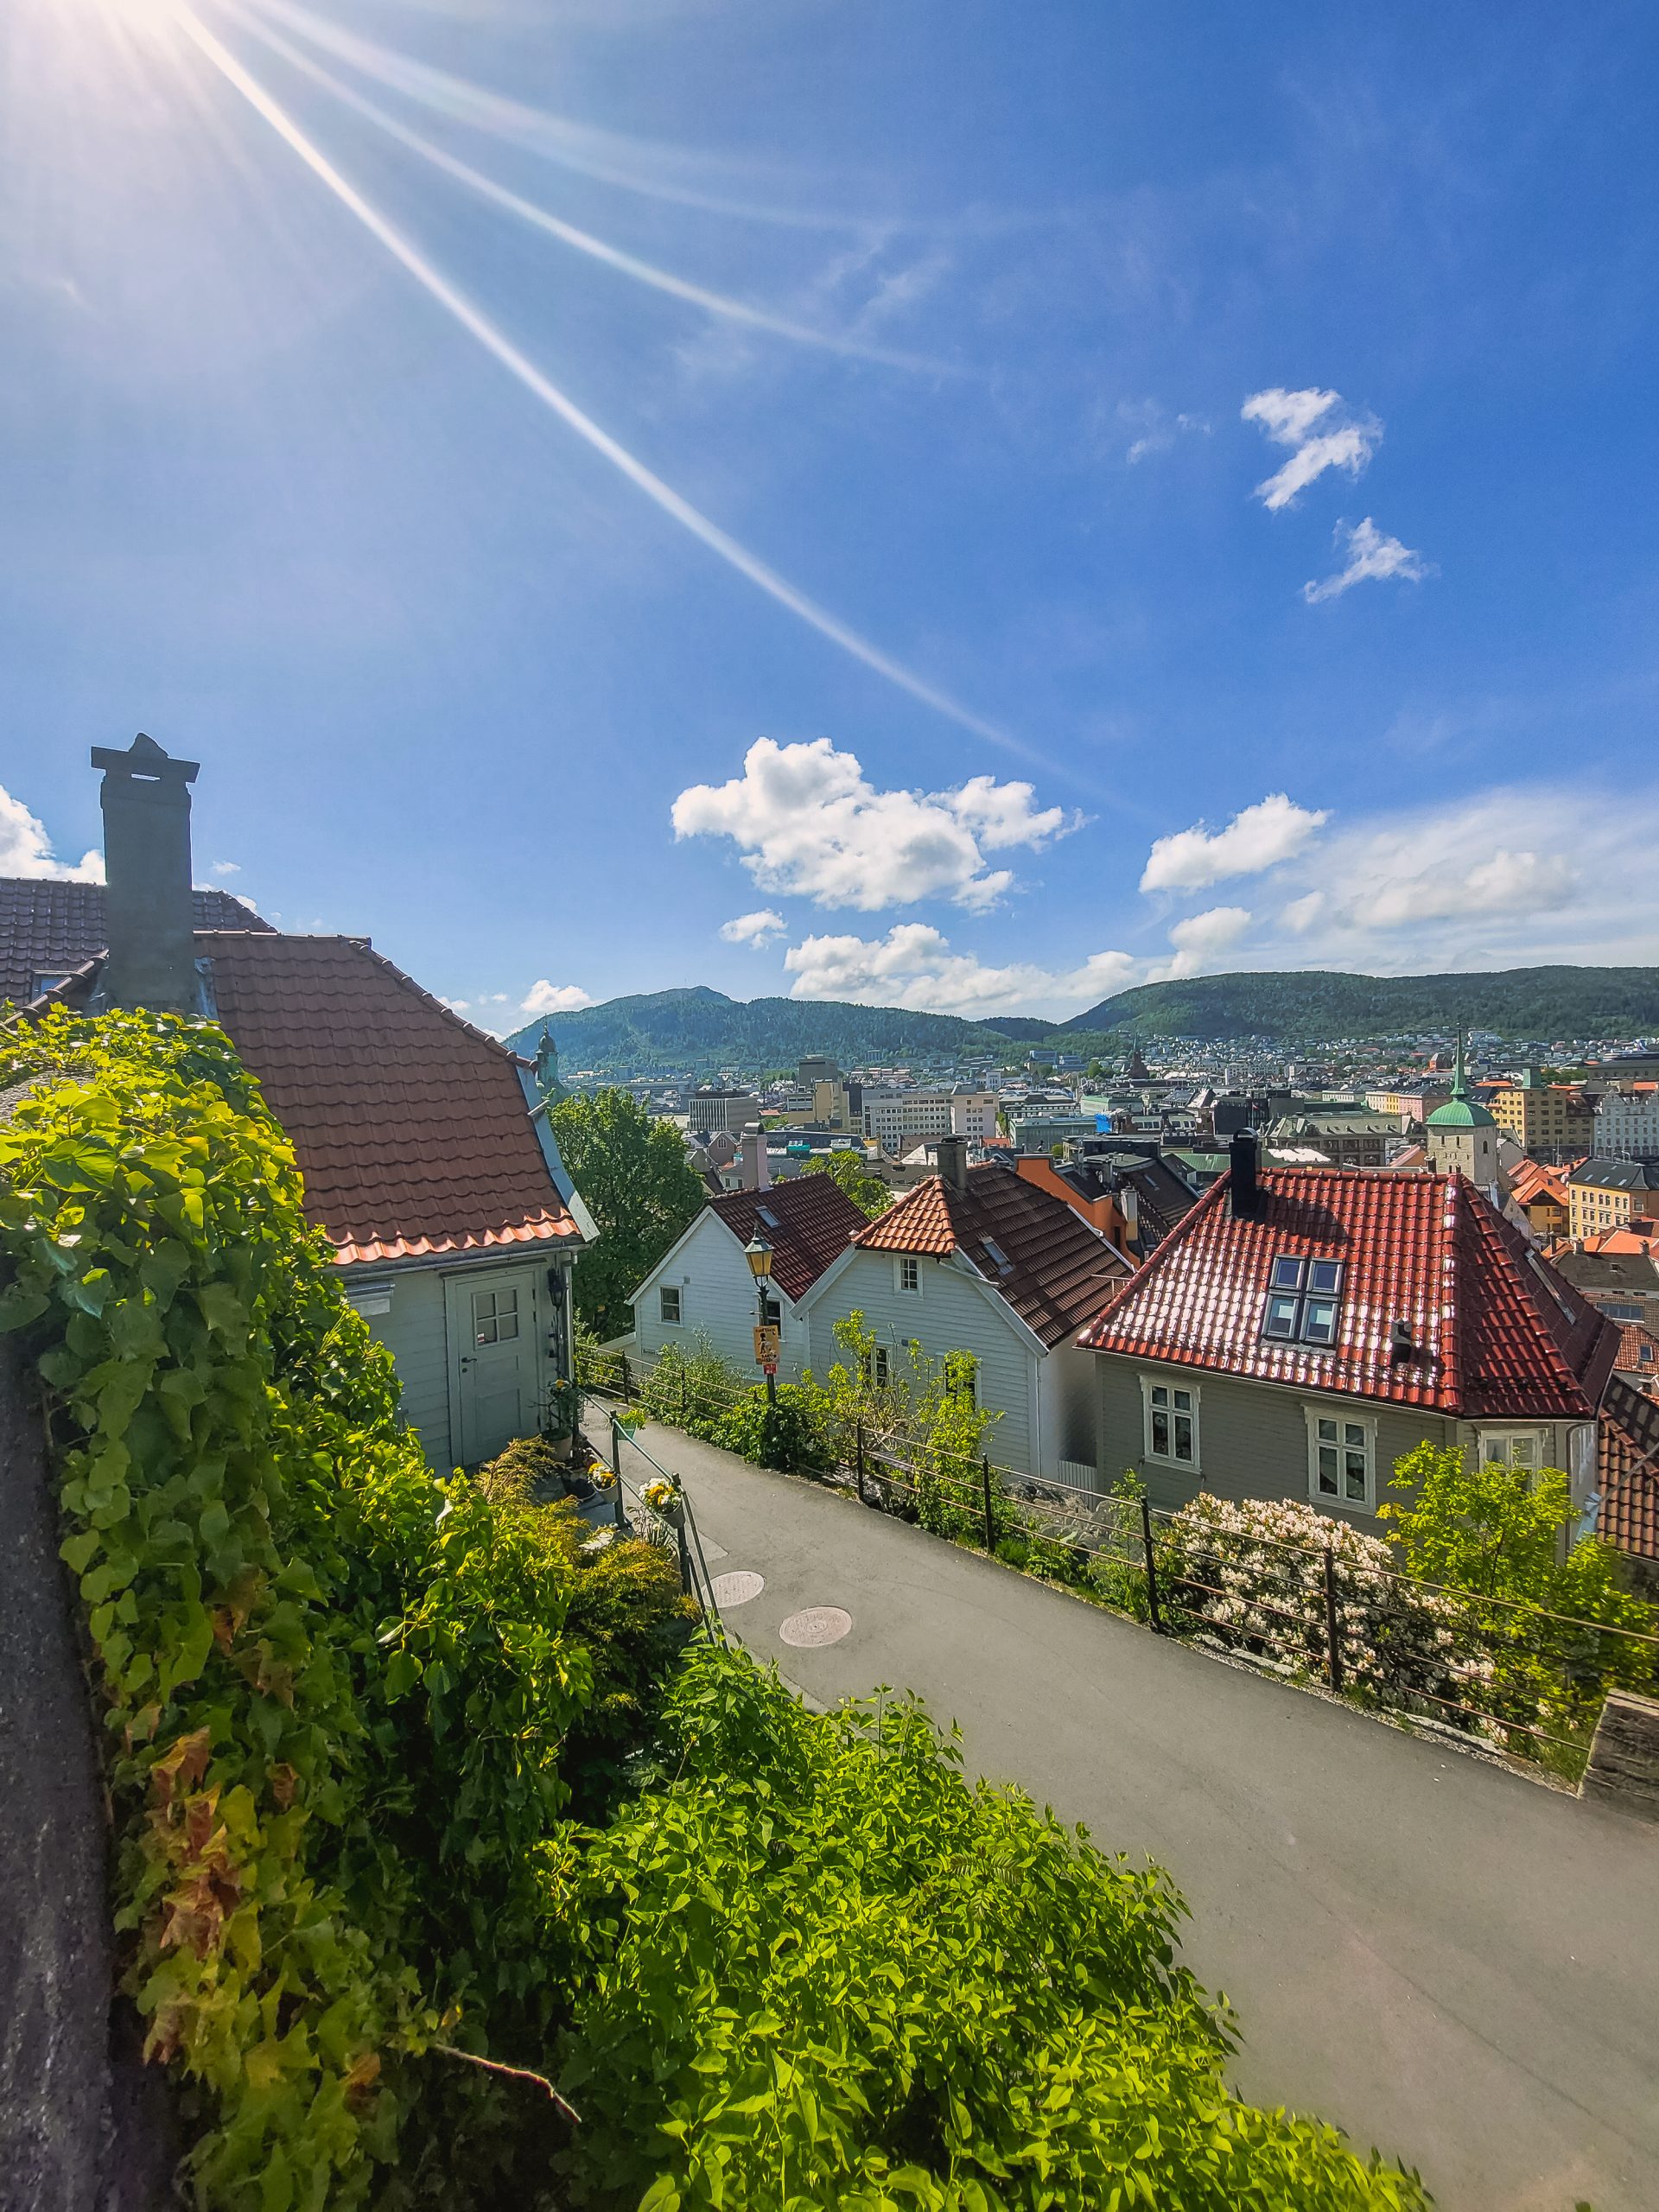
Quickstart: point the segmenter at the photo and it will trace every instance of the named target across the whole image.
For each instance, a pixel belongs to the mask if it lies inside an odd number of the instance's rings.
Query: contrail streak
[[[200,50],[351,213],[454,318],[545,405],[685,529],[768,595],[887,681],[964,728],[1047,768],[1052,763],[970,711],[893,659],[802,592],[697,510],[606,432],[550,380],[346,181],[241,64],[181,0],[163,0],[168,13]]]
[[[257,0],[262,13],[274,16],[357,69],[426,106],[476,129],[530,143],[542,156],[602,183],[671,203],[779,226],[847,232],[886,227],[884,219],[787,208],[724,197],[645,176],[573,142],[613,139],[613,135],[594,131],[396,53],[284,0]]]
[[[232,0],[219,0],[241,27],[342,103],[436,167],[522,219],[600,261],[661,291],[691,302],[715,315],[836,353],[918,373],[953,376],[962,373],[950,364],[827,333],[702,288],[615,247],[515,194],[402,124],[376,103],[353,90],[249,11],[235,7]]]

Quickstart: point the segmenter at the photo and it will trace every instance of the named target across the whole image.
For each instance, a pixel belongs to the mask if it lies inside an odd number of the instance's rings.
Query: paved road
[[[765,1472],[673,1432],[652,1427],[640,1441],[684,1477],[702,1531],[723,1551],[710,1570],[758,1572],[764,1592],[727,1616],[729,1629],[809,1694],[828,1701],[884,1683],[924,1694],[937,1717],[961,1724],[969,1771],[1018,1783],[1108,1848],[1157,1859],[1172,1872],[1193,1910],[1186,1961],[1238,2008],[1245,2041],[1234,2078],[1248,2098],[1318,2113],[1420,2171],[1446,2212],[1637,2212],[1659,2209],[1659,1831],[1168,1643],[982,1558],[809,1484]],[[811,1606],[840,1606],[853,1617],[851,1633],[824,1649],[789,1649],[777,1633],[786,1618]]]

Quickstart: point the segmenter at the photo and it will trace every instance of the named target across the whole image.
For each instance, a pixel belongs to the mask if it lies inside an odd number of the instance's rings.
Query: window
[[[920,1289],[919,1260],[913,1255],[903,1255],[899,1257],[898,1271],[898,1287],[901,1293],[919,1294]]]
[[[683,1320],[682,1288],[677,1286],[664,1286],[659,1288],[659,1314],[662,1324],[668,1326],[680,1326]]]
[[[1322,1346],[1335,1344],[1339,1317],[1344,1263],[1339,1261],[1280,1256],[1273,1262],[1262,1332],[1265,1338]]]
[[[874,1381],[876,1388],[885,1388],[888,1385],[890,1372],[889,1356],[887,1348],[879,1345],[874,1351]]]
[[[472,1292],[472,1310],[475,1344],[484,1346],[517,1338],[519,1333],[518,1294],[517,1289]]]
[[[1484,1465],[1501,1465],[1533,1474],[1544,1465],[1544,1433],[1535,1430],[1482,1432],[1479,1440],[1480,1458]]]
[[[1012,1264],[1001,1249],[994,1239],[988,1236],[983,1239],[984,1249],[1001,1275],[1005,1277],[1012,1272]]]
[[[759,1221],[766,1227],[775,1230],[779,1225],[778,1217],[771,1209],[763,1205],[756,1208]]]
[[[1369,1419],[1328,1415],[1309,1408],[1306,1411],[1309,1430],[1309,1497],[1316,1503],[1335,1503],[1369,1510],[1375,1509],[1375,1422]]]
[[[1147,1458],[1196,1471],[1198,1464],[1198,1392],[1190,1387],[1154,1382],[1143,1376],[1145,1424],[1145,1453]]]
[[[782,1319],[781,1301],[763,1292],[759,1300],[761,1320],[766,1326],[780,1326]]]
[[[1601,1311],[1610,1318],[1621,1322],[1640,1322],[1643,1318],[1643,1309],[1639,1304],[1607,1302],[1601,1303]]]

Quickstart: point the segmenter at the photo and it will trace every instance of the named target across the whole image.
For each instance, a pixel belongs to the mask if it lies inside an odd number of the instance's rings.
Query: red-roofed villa
[[[1179,1507],[1203,1491],[1226,1499],[1298,1497],[1370,1527],[1396,1459],[1425,1440],[1520,1469],[1564,1469],[1586,1529],[1605,1522],[1610,1535],[1634,1525],[1624,1503],[1603,1495],[1627,1463],[1601,1448],[1620,1332],[1464,1174],[1261,1167],[1253,1136],[1235,1138],[1230,1167],[1079,1338],[1097,1357],[1102,1440],[1109,1465],[1137,1471],[1159,1506]]]

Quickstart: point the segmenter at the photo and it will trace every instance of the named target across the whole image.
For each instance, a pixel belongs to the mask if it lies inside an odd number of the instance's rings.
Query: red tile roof
[[[1524,1208],[1541,1200],[1551,1201],[1565,1211],[1570,1205],[1565,1169],[1550,1166],[1528,1158],[1521,1160],[1510,1176],[1511,1192],[1516,1203]]]
[[[443,1007],[362,939],[242,931],[197,933],[198,953],[208,958],[219,1020],[291,1139],[305,1179],[307,1214],[335,1243],[341,1263],[375,1262],[579,1237],[580,1230],[552,1179],[512,1053]]]
[[[105,886],[57,878],[0,878],[0,1000],[25,1004],[35,996],[38,976],[71,973],[105,951],[108,943]],[[221,889],[195,890],[194,895],[195,928],[268,932],[271,926],[245,903]]]
[[[996,1161],[969,1169],[965,1191],[937,1176],[922,1183],[863,1230],[856,1241],[861,1248],[943,1258],[959,1252],[1051,1349],[1096,1316],[1128,1274],[1128,1263],[1068,1203]],[[994,1243],[1007,1264],[1001,1267],[988,1246]]]
[[[1599,1455],[1599,1484],[1603,1496],[1597,1533],[1620,1549],[1645,1559],[1659,1560],[1659,1401],[1636,1390],[1616,1376],[1609,1384],[1603,1404]]]
[[[1627,1322],[1621,1325],[1615,1366],[1618,1370],[1655,1376],[1659,1375],[1659,1335],[1641,1322]]]
[[[1534,1252],[1528,1241],[1460,1174],[1379,1173],[1358,1169],[1262,1169],[1257,1219],[1231,1218],[1229,1176],[1215,1183],[1082,1339],[1090,1348],[1306,1388],[1427,1407],[1455,1418],[1592,1418],[1618,1347],[1615,1327]],[[1271,1263],[1280,1256],[1336,1259],[1346,1263],[1337,1342],[1328,1348],[1262,1338]],[[1409,1323],[1419,1356],[1396,1366],[1390,1362],[1390,1327],[1396,1319]]]
[[[868,1217],[827,1173],[796,1176],[761,1192],[739,1191],[711,1198],[709,1207],[745,1247],[757,1233],[774,1249],[772,1278],[791,1301],[799,1299],[867,1224]],[[772,1218],[761,1220],[762,1209]]]

